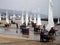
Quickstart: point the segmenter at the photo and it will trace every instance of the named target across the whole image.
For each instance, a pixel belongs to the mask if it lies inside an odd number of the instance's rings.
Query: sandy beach
[[[3,27],[5,23],[5,20],[2,20],[3,24],[0,24],[0,41],[1,39],[0,44],[3,45],[25,45],[23,44],[28,45],[38,45],[36,44],[41,45],[41,44],[45,45],[44,43],[38,41],[40,41],[40,34],[34,34],[33,28],[30,27],[29,34],[30,35],[24,35],[21,33],[20,24],[21,24],[20,20],[15,20],[16,23],[18,23],[19,27],[20,28],[16,29],[16,25],[15,24],[11,24],[11,26],[7,28],[5,28]],[[59,42],[60,40],[59,41],[60,36],[56,36],[56,40],[52,42],[47,42],[46,45],[50,44],[49,45],[53,44],[54,45],[60,44]],[[57,30],[58,28],[57,35],[60,35],[59,32],[58,34],[60,27],[59,29],[60,26],[56,26]],[[43,24],[47,24],[47,21],[42,21]],[[15,32],[18,31],[18,33]],[[41,27],[42,29],[42,26]]]

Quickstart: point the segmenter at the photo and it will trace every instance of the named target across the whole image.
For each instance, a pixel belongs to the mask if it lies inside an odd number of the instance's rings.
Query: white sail
[[[26,23],[26,27],[28,24],[28,20],[29,22],[28,17],[28,13],[26,13],[26,18],[25,19]]]
[[[37,25],[42,25],[40,16],[38,14],[37,17]]]
[[[10,16],[10,19],[13,19],[13,16]]]
[[[32,15],[30,15],[30,23],[32,20]]]
[[[6,21],[9,25],[9,22],[8,13],[6,11]]]
[[[34,15],[34,23],[36,23],[36,15]]]
[[[15,21],[16,16],[17,15],[13,14],[13,21]]]
[[[0,22],[1,20],[1,12],[0,14]]]
[[[53,27],[54,27],[53,16],[53,9],[52,11],[53,4],[52,0],[49,0],[49,8],[48,19],[48,24],[46,28],[49,32],[52,26]]]
[[[40,13],[40,9],[38,7],[38,11],[37,20],[37,25],[42,25],[41,20],[41,18],[39,14]]]
[[[24,21],[24,17],[22,12],[21,22],[23,25]]]
[[[22,16],[18,15],[19,18]]]
[[[58,19],[58,25],[60,22],[58,17]]]

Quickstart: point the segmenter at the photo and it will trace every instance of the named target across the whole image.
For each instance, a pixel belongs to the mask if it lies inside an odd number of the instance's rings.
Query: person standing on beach
[[[45,28],[45,23],[43,26],[43,30],[45,30],[46,26]]]
[[[45,31],[41,30],[40,35],[40,42],[44,42],[44,32]]]
[[[18,24],[16,22],[16,29],[17,27],[16,33],[18,33]]]
[[[18,28],[18,24],[16,22],[16,28]]]

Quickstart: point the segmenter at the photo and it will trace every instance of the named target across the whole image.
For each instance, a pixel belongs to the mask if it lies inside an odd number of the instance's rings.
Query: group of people
[[[41,31],[40,32],[40,41],[44,42],[42,41],[48,41],[53,38],[54,35],[56,35],[56,31],[54,27],[51,27],[50,31],[48,31],[45,29],[45,25],[44,23],[43,28],[42,30],[38,24],[38,26],[34,23],[32,21],[31,25],[32,23],[32,27],[33,27],[35,32]],[[26,28],[26,24],[24,23],[20,26],[20,30],[21,28],[23,33],[25,31],[22,29]],[[16,26],[18,29],[18,24],[16,22]]]
[[[39,32],[40,29],[40,41],[43,41],[41,42],[46,41],[53,40],[53,39],[56,34],[57,29],[56,31],[55,28],[56,27],[51,27],[50,31],[46,30],[45,24],[43,25],[43,29],[41,29],[39,25],[35,25],[37,24],[32,22],[32,27],[33,27],[35,32]]]
[[[40,29],[40,25],[36,25],[36,23],[32,22],[31,22],[33,29],[34,27],[34,32],[36,32],[40,31],[41,27]]]
[[[54,37],[56,34],[57,29],[56,31],[54,27],[51,27],[50,31],[47,31],[45,28],[45,24],[43,27],[43,30],[41,30],[40,35],[40,41],[44,42],[45,41],[49,41],[49,40],[53,41]]]
[[[16,28],[18,28],[18,23],[16,23],[12,20],[11,19],[11,24],[16,24]]]

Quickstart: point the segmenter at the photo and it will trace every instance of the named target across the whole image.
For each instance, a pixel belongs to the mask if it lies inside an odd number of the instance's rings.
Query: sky
[[[42,14],[48,15],[48,1],[50,0],[0,0],[0,9],[4,9],[17,10],[18,11],[22,10],[25,11],[23,10],[30,11],[34,12],[36,10],[37,12],[39,7],[40,12],[39,10],[39,12]],[[53,14],[54,16],[58,16],[59,18],[60,14],[60,7],[59,3],[60,5],[60,0],[53,0],[53,6],[54,4],[53,9]]]

